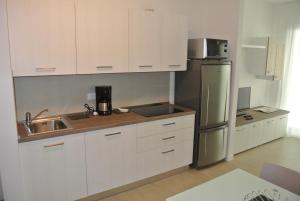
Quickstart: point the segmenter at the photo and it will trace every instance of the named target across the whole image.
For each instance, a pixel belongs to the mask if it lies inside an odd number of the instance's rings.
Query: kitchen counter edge
[[[88,119],[80,120],[72,120],[68,119],[65,115],[63,115],[68,121],[71,125],[72,128],[65,130],[55,131],[41,134],[33,135],[28,135],[24,125],[22,122],[18,122],[17,126],[18,128],[18,136],[19,138],[17,142],[22,143],[40,140],[57,137],[94,131],[99,130],[117,127],[136,124],[165,119],[183,116],[191,115],[195,115],[196,112],[194,110],[176,105],[175,107],[183,110],[183,112],[176,113],[151,117],[145,117],[138,114],[132,112],[121,114],[114,114],[110,116],[102,116],[92,117]],[[89,122],[92,121],[93,123]]]

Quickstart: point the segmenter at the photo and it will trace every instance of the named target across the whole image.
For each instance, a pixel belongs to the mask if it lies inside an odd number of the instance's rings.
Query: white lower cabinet
[[[238,153],[243,151],[247,149],[248,149],[249,133],[249,126],[247,125],[243,126],[241,126],[236,128],[235,135],[235,140],[234,153]]]
[[[30,142],[20,143],[20,154],[26,201],[72,201],[109,190],[143,179],[182,167],[191,164],[193,155],[194,119],[194,115],[177,117],[147,122],[143,123],[100,130]]]
[[[287,116],[282,116],[277,119],[277,122],[280,122],[276,124],[276,136],[280,138],[280,137],[284,137],[285,136],[287,132],[288,116],[286,115]]]
[[[136,126],[134,125],[107,129],[86,133],[85,139],[86,141],[86,152],[87,174],[88,195],[92,195],[101,192],[135,181],[136,169]]]
[[[36,141],[24,143],[21,143],[19,147],[22,170],[24,192],[26,201],[71,201],[82,198],[87,196],[86,180],[84,136],[80,134],[78,135],[73,135]]]
[[[248,124],[241,126],[236,127],[235,134],[234,152],[235,154],[255,147],[260,145],[274,140],[285,136],[287,127],[288,115],[282,115],[284,116],[280,116]]]
[[[261,144],[262,142],[262,138],[264,134],[263,129],[263,122],[255,122],[257,123],[250,124],[249,127],[249,133],[250,137],[249,138],[248,149],[255,147]]]

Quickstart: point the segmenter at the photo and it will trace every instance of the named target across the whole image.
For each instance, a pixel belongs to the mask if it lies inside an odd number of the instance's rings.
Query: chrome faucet
[[[39,116],[45,112],[48,112],[48,109],[45,109],[43,110],[37,114],[37,115],[32,118],[31,117],[31,113],[30,112],[26,112],[25,117],[25,124],[28,126],[30,126],[32,122],[33,121],[39,117]]]

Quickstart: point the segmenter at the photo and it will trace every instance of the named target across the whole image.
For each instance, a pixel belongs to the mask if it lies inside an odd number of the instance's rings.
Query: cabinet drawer
[[[138,138],[137,143],[137,152],[139,153],[143,152],[148,151],[172,144],[173,144],[179,141],[178,140],[177,133],[173,132],[168,132],[170,133],[166,133],[148,136],[142,138]]]
[[[157,135],[152,135],[144,137],[141,137],[137,139],[137,152],[139,153],[152,150],[154,149],[161,148],[178,143],[186,141],[193,141],[194,132],[194,128],[183,128],[185,129],[180,129],[178,130],[165,133],[155,134]]]
[[[158,133],[164,133],[180,129],[185,128],[194,127],[194,119],[195,119],[194,115],[187,115],[189,116],[184,116],[166,119],[149,122],[138,124],[137,127],[138,137],[143,137],[157,134]]]

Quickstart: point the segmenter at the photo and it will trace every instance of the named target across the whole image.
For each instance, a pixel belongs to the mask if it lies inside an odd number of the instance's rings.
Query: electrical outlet
[[[87,100],[91,101],[89,100],[95,100],[96,98],[96,94],[94,93],[88,93],[87,96]]]

